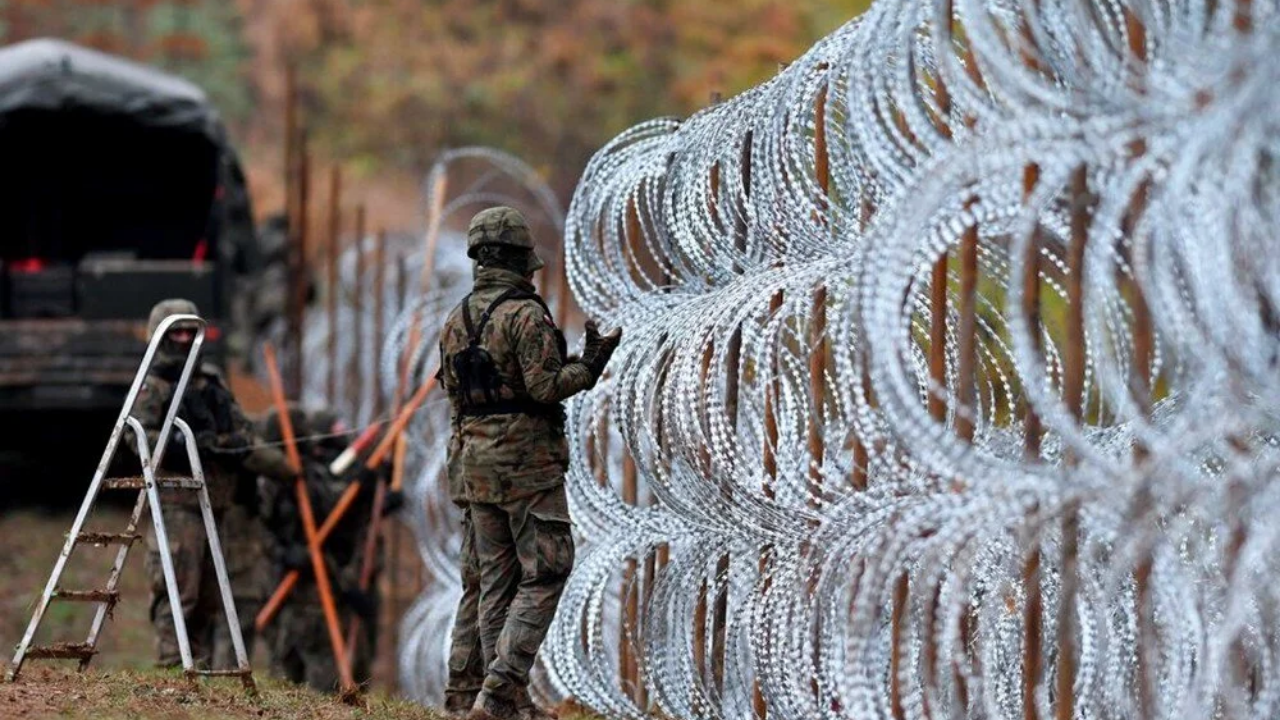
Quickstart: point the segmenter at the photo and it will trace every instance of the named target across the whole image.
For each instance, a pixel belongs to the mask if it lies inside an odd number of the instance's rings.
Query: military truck
[[[149,308],[161,298],[180,296],[193,299],[210,322],[205,359],[225,358],[238,283],[255,265],[255,242],[245,177],[218,115],[203,91],[186,81],[153,68],[57,40],[41,38],[0,49],[0,285],[0,424],[37,411],[118,411],[145,348],[145,321]]]

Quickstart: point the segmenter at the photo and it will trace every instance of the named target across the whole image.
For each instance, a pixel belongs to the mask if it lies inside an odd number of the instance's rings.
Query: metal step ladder
[[[143,537],[138,530],[144,509],[149,505],[183,667],[189,679],[198,676],[237,676],[251,693],[256,690],[238,619],[193,432],[177,413],[205,337],[205,321],[195,315],[172,315],[163,320],[154,333],[128,393],[84,499],[10,667],[8,680],[14,682],[28,659],[79,659],[79,670],[84,671],[96,653],[100,631],[121,597],[117,587],[131,546]],[[161,489],[197,492],[199,503],[237,663],[236,670],[199,670],[194,664],[166,532],[160,497]],[[153,449],[149,447],[144,427],[131,413],[162,339],[175,323],[196,324],[197,330]],[[44,615],[52,602],[97,603],[97,610],[84,643],[59,643],[43,646],[32,644]],[[59,585],[65,566],[76,547],[81,544],[104,546],[119,545],[105,588],[85,590],[65,589]],[[83,532],[84,526],[102,490],[135,490],[139,492],[128,524],[122,533]],[[192,474],[190,478],[157,478],[170,435],[175,428],[183,440]],[[141,466],[141,476],[122,478],[105,478],[127,430],[132,432]]]

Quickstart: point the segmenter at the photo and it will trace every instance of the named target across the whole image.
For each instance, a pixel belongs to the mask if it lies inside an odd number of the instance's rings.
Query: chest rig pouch
[[[483,332],[496,308],[508,300],[534,300],[546,311],[546,305],[538,295],[514,288],[505,291],[490,303],[477,322],[473,319],[469,305],[470,294],[461,303],[462,317],[468,340],[468,346],[449,359],[457,382],[462,416],[477,416],[518,413],[559,419],[563,419],[563,409],[557,404],[540,403],[529,399],[503,399],[499,394],[503,381],[490,353],[480,344]],[[557,339],[562,360],[566,350],[564,336],[557,331]],[[477,394],[483,395],[483,403],[475,399]]]

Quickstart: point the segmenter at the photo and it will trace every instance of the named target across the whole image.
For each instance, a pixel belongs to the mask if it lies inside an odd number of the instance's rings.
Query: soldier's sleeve
[[[148,446],[154,456],[155,444],[167,410],[166,399],[169,394],[169,387],[166,382],[152,376],[146,376],[130,413],[144,426]],[[123,440],[132,454],[137,455],[137,447],[132,433],[127,433]]]
[[[444,333],[448,332],[447,327],[442,333],[438,346],[439,366],[437,370],[436,378],[440,389],[445,392],[450,402],[451,407],[456,413],[459,402],[454,390],[456,383],[447,366],[445,351]]]
[[[255,433],[253,425],[244,414],[238,403],[232,399],[230,406],[235,425],[249,440],[251,445],[242,462],[244,469],[251,473],[281,482],[294,480],[298,475],[290,465],[286,455],[280,448],[265,444],[263,439]]]
[[[556,403],[592,386],[595,380],[587,366],[580,362],[565,362],[561,354],[557,329],[549,315],[537,303],[525,303],[514,315],[510,338],[518,361],[526,390],[535,401],[546,403]]]
[[[285,454],[277,448],[269,446],[255,445],[245,457],[244,464],[245,469],[251,472],[273,480],[284,482],[295,480],[297,475],[289,463]],[[259,437],[254,440],[260,442]]]

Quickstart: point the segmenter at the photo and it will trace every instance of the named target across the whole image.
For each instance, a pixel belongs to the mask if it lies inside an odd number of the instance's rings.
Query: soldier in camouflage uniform
[[[296,683],[304,683],[325,693],[339,690],[339,676],[316,583],[304,531],[292,489],[263,485],[267,494],[266,513],[280,580],[289,570],[299,570],[302,578],[268,631],[272,673]],[[364,490],[323,545],[323,552],[338,605],[340,626],[345,629],[355,616],[361,620],[361,631],[352,654],[352,676],[358,684],[369,682],[376,645],[378,599],[376,573],[367,593],[358,589],[373,497],[372,483],[383,478],[366,478]],[[327,516],[349,484],[349,480],[333,476],[327,467],[343,450],[343,437],[338,417],[326,412],[305,413],[299,408],[290,409],[291,421],[299,436],[298,448],[314,513],[318,523]],[[264,439],[277,443],[282,436],[277,416],[273,412],[262,419],[260,427]]]
[[[285,457],[277,450],[257,445],[251,425],[242,413],[219,370],[210,364],[197,364],[189,380],[178,414],[191,428],[204,470],[208,496],[217,522],[235,500],[239,479],[247,473],[282,480],[293,479]],[[194,661],[201,667],[209,665],[214,626],[221,618],[221,601],[196,492],[172,489],[161,491],[161,502],[174,570]],[[143,424],[152,450],[195,335],[194,328],[178,324],[171,327],[157,350],[157,355],[136,400],[132,414]],[[154,530],[148,533],[146,566],[151,586],[151,620],[155,628],[158,663],[163,666],[178,666],[181,660]],[[171,475],[190,474],[182,436],[174,430],[160,472]],[[149,333],[153,334],[164,319],[173,314],[199,314],[191,301],[174,299],[159,302],[150,313]]]
[[[463,593],[454,621],[448,665],[448,676],[445,698],[445,710],[453,717],[461,718],[470,711],[483,686],[485,675],[485,659],[481,642],[479,620],[481,581],[479,562],[475,552],[475,542],[470,510],[465,499],[465,493],[453,492],[453,501],[463,509],[463,532],[460,556],[460,576]],[[532,703],[522,701],[518,704],[526,706]]]
[[[271,591],[272,565],[269,553],[270,538],[261,518],[257,476],[247,475],[240,479],[235,500],[226,510],[219,521],[219,535],[224,555],[224,560],[247,653],[252,656],[256,637],[255,618]],[[225,616],[220,616],[213,625],[212,665],[214,669],[232,669],[238,666]]]
[[[441,381],[451,400],[454,431],[449,444],[448,470],[452,499],[466,509],[466,535],[472,549],[464,548],[464,596],[458,612],[450,661],[449,710],[460,711],[471,693],[476,693],[468,718],[475,720],[504,720],[522,715],[544,716],[526,700],[529,673],[573,564],[574,549],[563,479],[569,460],[561,401],[595,385],[620,338],[620,330],[604,337],[588,322],[585,349],[580,360],[567,357],[564,338],[530,280],[542,264],[523,216],[512,208],[496,207],[477,214],[468,228],[468,254],[479,264],[472,292],[446,320],[440,341]],[[478,628],[480,654],[477,662],[474,628]],[[484,678],[476,685],[477,668],[483,668]]]

